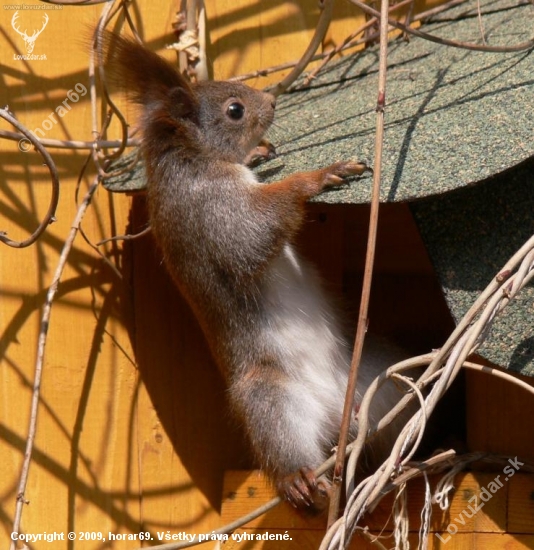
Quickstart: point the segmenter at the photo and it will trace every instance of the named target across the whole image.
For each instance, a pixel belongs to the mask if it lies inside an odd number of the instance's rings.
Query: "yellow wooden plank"
[[[534,547],[534,537],[529,535],[492,534],[486,533],[470,533],[468,534],[460,533],[449,538],[444,537],[442,542],[435,536],[429,539],[430,544],[428,550],[471,550],[475,549],[488,550],[532,550]]]
[[[24,533],[63,533],[63,539],[53,544],[55,550],[102,548],[101,540],[68,542],[66,532],[97,532],[108,537],[108,531],[134,533],[142,530],[136,407],[140,382],[130,338],[133,331],[129,286],[114,275],[91,246],[78,236],[67,264],[53,308],[47,343],[37,433],[22,521]],[[95,173],[93,168],[82,181],[79,198],[75,197],[76,180],[89,151],[68,151],[49,148],[60,173],[61,188],[56,220],[34,246],[21,250],[0,246],[0,537],[3,542],[9,540],[15,507],[16,489],[25,448],[38,332],[42,305],[79,203]],[[2,66],[2,106],[7,104],[20,121],[42,138],[92,140],[87,71],[88,51],[80,39],[96,21],[103,6],[47,8],[48,22],[35,44],[32,60],[17,57],[26,53],[24,42],[11,25],[17,6],[4,1],[0,13],[0,47]],[[26,238],[46,212],[50,197],[49,175],[40,155],[32,150],[22,152],[14,141],[0,140],[0,228],[16,239]],[[128,221],[131,199],[98,191],[83,221],[83,229],[93,244],[117,231],[124,234]],[[20,30],[40,28],[45,11],[18,8]],[[122,243],[104,246],[101,250],[121,267],[124,260]],[[132,548],[132,542],[114,542],[113,549]],[[126,282],[131,280],[127,265],[123,270]],[[1,129],[14,130],[3,121]],[[163,501],[169,498],[164,492],[158,497]]]
[[[510,482],[510,496],[505,486],[493,493],[488,488],[498,474],[468,474],[458,476],[449,511],[443,513],[434,505],[431,531],[427,538],[428,550],[470,550],[474,548],[493,550],[520,550],[534,548],[534,536],[527,534],[532,525],[532,493],[534,476],[518,474]],[[246,542],[248,550],[282,547],[280,541],[256,540],[257,535],[288,533],[292,540],[283,542],[283,548],[317,548],[324,535],[326,525],[324,516],[308,518],[297,513],[289,506],[282,505],[236,531],[238,540],[229,538],[228,547],[235,548]],[[221,521],[227,523],[265,503],[273,497],[273,490],[260,472],[232,471],[225,475],[224,498]],[[391,510],[391,499],[384,499],[377,509],[368,517],[366,522],[372,533],[387,537],[381,541],[388,549],[394,545],[391,535],[391,521],[387,525]],[[417,546],[422,500],[422,484],[418,481],[409,483],[409,503],[410,541]],[[460,516],[472,502],[473,494],[478,493],[483,486],[494,496],[470,519],[466,517],[465,526],[459,520]],[[516,520],[510,523],[509,533],[504,532],[507,499],[510,503],[510,513]],[[357,537],[350,548],[372,548],[367,542]],[[519,513],[513,509],[524,507]],[[479,505],[487,498],[484,494],[484,499],[478,501]]]
[[[230,535],[224,547],[230,550],[246,549],[247,550],[278,550],[282,548],[285,550],[317,550],[324,536],[324,530],[298,530],[286,529],[286,530],[271,528],[268,529],[260,528],[252,530],[242,529],[236,530],[234,536]],[[374,550],[378,547],[359,534],[355,534],[349,546],[349,550]],[[394,541],[390,533],[381,537],[380,541],[388,548],[393,548]],[[417,535],[410,534],[409,539],[412,548],[417,548]]]
[[[221,515],[221,522],[225,524],[236,519],[266,503],[276,496],[272,486],[264,475],[259,471],[228,471],[224,478],[223,503]],[[297,512],[287,503],[282,503],[259,518],[250,522],[245,526],[250,527],[299,529],[325,529],[325,516],[306,516]]]
[[[210,23],[210,42],[209,57],[213,62],[214,75],[216,79],[223,79],[290,61],[297,60],[305,50],[313,34],[313,29],[318,17],[318,8],[315,0],[306,0],[297,3],[289,2],[267,4],[253,1],[237,3],[231,0],[213,0],[207,3],[207,11]],[[283,77],[289,71],[285,70],[271,77],[251,80],[250,85],[262,87]]]
[[[437,506],[433,505],[431,531],[455,532],[504,532],[506,527],[506,506],[508,495],[508,487],[504,482],[501,488],[495,479],[498,474],[478,473],[470,473],[457,476],[449,510],[444,512]],[[264,504],[274,497],[275,493],[267,480],[259,471],[247,472],[226,472],[223,496],[222,521],[226,523],[234,520]],[[247,527],[263,527],[318,529],[324,529],[325,516],[309,517],[300,514],[284,503],[264,516],[249,523]],[[420,518],[424,497],[424,484],[420,479],[408,483],[409,525],[411,531],[418,531],[420,527]],[[372,531],[392,530],[391,515],[392,497],[386,497],[366,519],[365,523]],[[432,487],[438,478],[434,477],[430,479]],[[478,511],[473,514],[471,508]]]
[[[534,459],[534,439],[531,432],[531,424],[527,421],[518,421],[518,419],[529,419],[534,417],[534,401],[531,394],[509,382],[484,373],[467,371],[467,393],[466,397],[467,411],[468,444],[470,449],[509,455],[513,457]],[[533,385],[533,378],[519,377],[527,383]]]
[[[508,531],[515,533],[534,534],[534,476],[519,473],[510,480],[510,484],[508,504]]]

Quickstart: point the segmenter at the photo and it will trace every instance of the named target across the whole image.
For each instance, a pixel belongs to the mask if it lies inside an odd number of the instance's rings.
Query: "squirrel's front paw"
[[[324,169],[324,186],[333,186],[340,185],[344,182],[344,178],[354,175],[361,175],[367,171],[373,172],[371,171],[373,170],[364,163],[353,161],[339,161]]]
[[[271,160],[277,157],[276,149],[272,143],[270,143],[267,139],[263,138],[257,146],[253,150],[249,152],[244,162],[245,166],[254,167],[263,162],[269,160]]]
[[[313,513],[319,512],[325,509],[328,504],[330,493],[330,485],[326,480],[322,479],[317,480],[312,470],[307,467],[303,467],[298,471],[279,480],[276,485],[279,494],[294,507],[300,510]]]

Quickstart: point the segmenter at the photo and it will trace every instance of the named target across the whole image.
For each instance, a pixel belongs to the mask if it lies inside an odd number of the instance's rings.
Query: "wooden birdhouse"
[[[195,540],[206,548],[317,549],[325,535],[326,517],[302,517],[284,503],[219,537],[217,530],[277,496],[251,459],[242,430],[228,412],[224,385],[195,317],[169,277],[152,236],[98,243],[112,235],[131,235],[147,229],[144,168],[135,143],[115,158],[103,160],[91,151],[99,105],[91,107],[86,54],[69,46],[81,28],[71,28],[74,13],[86,13],[88,24],[99,19],[101,7],[64,7],[50,12],[34,53],[49,57],[41,63],[14,57],[4,75],[10,110],[30,129],[42,128],[44,145],[52,151],[62,182],[57,218],[32,248],[2,250],[0,265],[3,297],[1,306],[0,451],[1,537],[17,549],[49,547],[59,550],[131,549]],[[532,44],[508,51],[475,51],[413,37],[389,42],[385,134],[377,247],[367,327],[417,356],[441,348],[488,284],[500,277],[507,293],[505,264],[534,233],[534,180]],[[512,549],[534,548],[534,444],[528,419],[534,415],[534,382],[534,294],[531,257],[524,287],[496,316],[483,342],[468,359],[481,369],[461,371],[431,417],[417,460],[430,460],[433,452],[450,452],[439,471],[406,482],[406,491],[388,494],[364,520],[349,548],[400,548],[461,549],[465,548]],[[278,155],[253,169],[266,184],[343,159],[356,159],[373,165],[378,51],[370,22],[366,50],[346,52],[308,79],[306,73],[277,101],[275,124],[268,135]],[[206,0],[208,69],[219,80],[277,63],[281,52],[292,49],[294,59],[308,45],[317,17],[316,2],[283,2],[267,7],[259,3]],[[307,222],[296,243],[340,300],[355,328],[363,276],[372,176],[368,173],[314,199],[307,205]],[[447,41],[512,46],[532,39],[532,6],[507,0],[480,5],[461,3],[426,20],[420,30]],[[1,177],[5,199],[0,216],[11,236],[25,236],[42,218],[49,201],[48,175],[39,152],[19,146],[22,134],[3,132]],[[141,5],[132,18],[135,27],[146,26],[145,44],[160,51],[188,26],[171,5],[160,12]],[[78,238],[64,267],[51,315],[47,317],[49,286],[66,241],[75,237],[85,200],[88,213],[80,226],[88,241]],[[341,42],[338,37],[352,32],[356,20],[351,6],[338,3],[322,51]],[[40,413],[28,484],[18,496],[33,409]],[[5,4],[1,21],[7,47],[23,55],[24,46],[10,25],[14,11]],[[118,125],[97,136],[105,152],[117,145]],[[97,187],[96,169],[78,174],[89,153],[104,175],[104,190]],[[17,501],[24,502],[19,538],[13,538]],[[259,72],[251,82],[257,87],[277,82],[275,71],[265,81]],[[119,98],[115,100],[133,126],[136,116]],[[453,454],[469,456],[454,475]],[[66,99],[71,109],[60,116],[54,109]],[[494,374],[512,374],[524,388]],[[58,533],[58,538],[45,545],[43,533]],[[43,358],[41,380],[33,368]],[[37,346],[45,337],[46,354]],[[113,16],[110,2],[104,17]]]

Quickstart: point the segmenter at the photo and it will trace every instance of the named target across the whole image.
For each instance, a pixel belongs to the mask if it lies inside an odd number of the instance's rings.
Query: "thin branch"
[[[287,90],[292,83],[297,79],[307,66],[325,37],[331,22],[334,2],[334,0],[320,0],[320,7],[322,11],[319,18],[316,29],[311,41],[303,55],[294,68],[286,77],[273,88],[270,91],[273,95],[278,96]]]
[[[416,451],[422,439],[427,424],[428,416],[424,398],[420,390],[415,383],[414,383],[406,376],[398,374],[400,373],[395,373],[390,376],[394,380],[399,380],[409,386],[417,397],[419,401],[421,412],[421,421],[418,427],[418,438],[414,444],[411,452],[404,457],[401,464],[405,465],[410,459]],[[401,450],[401,455],[404,455],[405,448]]]
[[[373,545],[379,548],[379,550],[388,550],[380,541],[378,538],[372,535],[369,532],[367,528],[358,528],[358,535],[365,539],[368,543]]]
[[[507,381],[508,382],[521,388],[534,395],[534,387],[517,377],[509,373],[487,365],[481,365],[476,363],[470,362],[464,362],[463,367],[472,370],[485,373]]]
[[[55,222],[55,214],[59,199],[59,175],[53,159],[46,149],[32,133],[13,116],[6,105],[5,109],[0,109],[0,117],[4,119],[14,126],[24,137],[19,142],[19,149],[23,152],[29,151],[28,142],[36,148],[42,156],[50,173],[52,188],[52,193],[48,210],[45,216],[35,231],[28,238],[23,241],[15,241],[7,237],[6,232],[0,232],[0,241],[9,246],[17,248],[23,248],[29,246],[35,242],[51,223]]]
[[[63,247],[57,267],[44,304],[39,333],[31,407],[30,418],[23,464],[17,490],[17,500],[12,532],[19,533],[23,507],[25,503],[25,494],[37,428],[37,423],[40,398],[40,393],[44,361],[45,349],[51,315],[52,305],[58,289],[60,280],[64,270],[82,219],[91,202],[92,197],[99,185],[99,180],[95,179],[86,194],[79,208]],[[16,541],[11,541],[10,550],[16,550]]]
[[[82,237],[86,242],[98,255],[102,260],[111,270],[117,277],[117,278],[127,286],[128,286],[123,277],[117,266],[106,256],[102,252],[96,245],[94,245],[86,234],[81,223],[80,222],[79,231]],[[78,180],[76,185],[75,196],[76,203],[78,203],[79,193],[81,183],[83,179],[84,174],[89,162],[93,157],[91,153],[87,158],[85,162],[79,175]]]
[[[125,117],[113,101],[110,96],[108,89],[104,66],[102,51],[102,39],[104,30],[110,21],[110,14],[113,8],[114,0],[103,9],[93,36],[93,41],[89,61],[89,71],[90,93],[92,109],[92,131],[93,135],[97,140],[104,135],[111,120],[111,113],[115,114],[120,123],[122,136],[121,143],[117,150],[105,156],[105,160],[110,160],[120,157],[125,150],[128,137],[128,124]],[[104,99],[111,111],[108,116],[102,128],[98,131],[98,123],[96,114],[97,104],[95,72],[95,60],[99,61],[98,68],[103,91]],[[93,149],[93,159],[99,171],[100,176],[103,178],[111,176],[100,167],[98,150],[95,146]],[[121,6],[125,12],[129,11],[122,1]]]
[[[382,0],[381,11],[379,66],[377,102],[377,115],[375,141],[375,155],[369,227],[365,264],[359,313],[354,347],[345,399],[341,426],[333,477],[332,495],[330,503],[328,522],[329,527],[335,522],[338,516],[347,443],[353,412],[358,373],[368,321],[368,310],[372,281],[378,224],[384,131],[384,115],[386,103],[386,87],[387,65],[388,33],[387,15],[389,10],[389,0]]]
[[[482,20],[482,16],[480,0],[477,0],[477,15],[482,43],[485,45],[487,44],[485,34],[484,25]]]
[[[208,79],[208,72],[206,52],[206,10],[203,0],[182,0],[176,22],[173,24],[173,28],[179,40],[167,47],[177,51],[179,58],[179,66],[182,73],[186,73],[191,80],[196,82]]]
[[[415,6],[415,1],[413,1],[409,3],[407,13],[405,19],[405,25],[410,26],[413,21],[413,13]],[[404,38],[407,42],[409,39],[408,35],[405,32],[404,37]]]
[[[122,140],[101,140],[91,141],[69,140],[43,139],[39,139],[34,136],[35,141],[32,140],[33,145],[37,142],[44,146],[49,148],[68,149],[82,149],[92,150],[95,146],[98,148],[110,148],[119,147],[123,144]],[[0,130],[0,138],[4,138],[13,141],[20,141],[26,139],[27,135],[25,134]],[[125,144],[130,147],[138,146],[140,141],[130,137]]]
[[[120,241],[128,241],[138,239],[143,237],[151,232],[151,227],[149,226],[138,233],[134,234],[118,235],[108,238],[102,240],[96,243],[96,246],[100,246],[107,243],[111,242]]]

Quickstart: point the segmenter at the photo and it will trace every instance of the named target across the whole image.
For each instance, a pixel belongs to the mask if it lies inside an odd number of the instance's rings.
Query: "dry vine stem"
[[[32,245],[55,219],[55,214],[59,199],[59,177],[57,169],[51,156],[46,149],[32,133],[14,117],[7,107],[0,110],[0,117],[4,119],[14,126],[39,152],[43,157],[45,164],[48,168],[51,176],[52,190],[50,204],[47,213],[35,231],[28,238],[23,241],[15,241],[7,237],[6,233],[0,231],[0,241],[9,246],[16,248],[23,248]]]
[[[368,321],[367,316],[372,280],[378,224],[381,173],[384,127],[384,117],[386,101],[387,52],[388,40],[388,18],[389,4],[388,0],[381,0],[379,72],[378,83],[377,104],[376,108],[377,116],[375,140],[375,152],[373,181],[368,238],[360,306],[354,347],[346,393],[336,459],[333,476],[332,493],[329,510],[328,523],[329,528],[336,520],[339,512],[341,489],[347,442],[352,418],[358,373]]]
[[[12,532],[19,533],[22,511],[25,501],[25,493],[36,433],[38,412],[40,400],[40,391],[44,361],[45,349],[53,302],[59,286],[59,282],[71,250],[82,219],[91,202],[92,197],[99,184],[98,178],[92,184],[84,198],[73,221],[70,232],[66,240],[51,284],[49,288],[43,309],[38,340],[30,418],[25,454],[17,491],[17,500]],[[12,541],[10,549],[16,550],[16,542]]]
[[[332,17],[334,0],[320,0],[321,13],[312,39],[302,57],[292,71],[280,82],[273,88],[270,91],[273,95],[278,96],[288,89],[291,84],[299,77],[311,60],[327,33]]]
[[[208,71],[206,51],[206,9],[204,4],[204,0],[181,0],[180,10],[177,16],[177,22],[173,25],[179,41],[167,47],[177,51],[179,55],[179,63],[180,71],[187,74],[192,81],[200,81],[208,79]]]
[[[353,47],[369,40],[369,36],[365,37],[361,40],[354,42],[354,38],[369,29],[376,24],[377,20],[376,16],[372,18],[346,38],[342,42],[340,45],[325,53],[322,63],[315,69],[307,75],[301,87],[305,89],[316,76],[331,60],[334,56],[348,47]],[[393,6],[389,7],[388,12],[390,14],[406,6],[406,5],[413,6],[414,0],[402,0]],[[372,35],[372,39],[376,38],[376,36]],[[377,36],[380,36],[379,32]]]
[[[36,142],[45,147],[63,149],[85,149],[89,150],[96,147],[99,149],[120,147],[122,143],[122,140],[100,140],[92,141],[70,140],[65,140],[49,139],[45,138],[39,139],[34,136],[35,140],[31,142],[37,147]],[[19,141],[27,137],[26,134],[0,130],[0,138],[4,138],[13,141]],[[139,141],[128,137],[126,144],[128,146],[135,146],[139,145]]]

